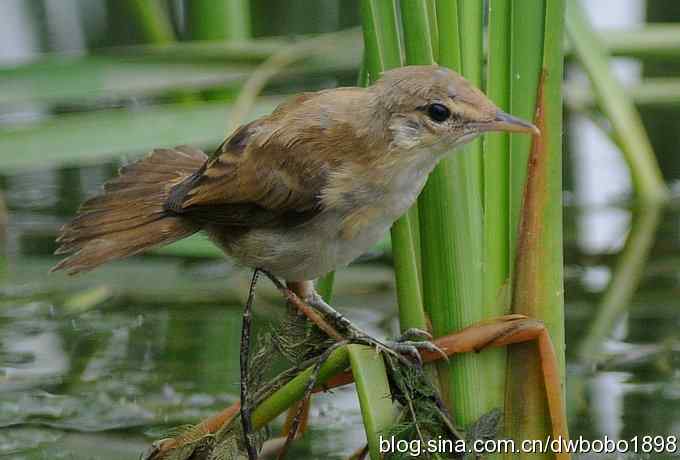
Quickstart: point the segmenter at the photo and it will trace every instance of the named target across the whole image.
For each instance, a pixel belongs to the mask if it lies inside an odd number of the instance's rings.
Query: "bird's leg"
[[[306,283],[303,283],[299,286],[295,286],[295,283],[289,283],[290,287],[285,285],[273,275],[267,271],[261,270],[272,282],[288,301],[312,322],[330,337],[338,341],[344,340],[344,337],[316,311],[301,299],[304,297],[308,287]],[[298,295],[295,291],[299,292],[302,295]]]
[[[349,341],[355,343],[366,343],[370,339],[370,345],[387,348],[385,344],[373,339],[365,332],[356,326],[343,315],[325,302],[315,290],[312,281],[294,282],[289,282],[285,285],[270,273],[262,271],[284,295],[290,303],[329,336],[337,341]]]
[[[358,343],[374,347],[379,350],[385,351],[398,357],[402,363],[411,364],[407,361],[402,358],[406,355],[419,365],[422,364],[420,351],[436,352],[446,357],[443,351],[432,342],[432,337],[428,332],[415,328],[405,331],[403,335],[395,340],[379,340],[373,337],[350,321],[343,315],[326,303],[312,288],[310,293],[306,296],[305,301],[316,310],[322,313],[327,320],[338,330],[342,331],[347,340],[353,343]]]
[[[241,398],[240,413],[245,445],[249,460],[257,460],[257,450],[253,439],[254,435],[251,420],[251,412],[248,387],[249,387],[249,359],[251,336],[252,310],[252,305],[254,298],[255,287],[259,277],[260,269],[255,269],[251,280],[248,298],[245,305],[242,320],[242,325],[240,349],[240,400]]]
[[[344,334],[347,338],[352,339],[368,336],[369,335],[355,325],[347,318],[324,301],[324,300],[312,287],[307,293],[307,295],[302,299],[308,304],[323,315],[326,320],[337,330]]]
[[[263,272],[296,308],[328,335],[338,341],[346,340],[352,343],[364,344],[392,354],[405,364],[412,364],[403,356],[410,356],[419,366],[421,362],[419,350],[444,353],[430,341],[415,342],[411,340],[381,341],[371,336],[350,321],[343,315],[326,303],[320,295],[314,290],[313,282],[309,281],[288,283],[287,287],[271,273]],[[426,332],[414,329],[411,336],[416,335],[431,337]]]

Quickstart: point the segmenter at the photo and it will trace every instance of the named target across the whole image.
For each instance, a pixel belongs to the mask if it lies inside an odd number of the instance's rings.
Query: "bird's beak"
[[[522,119],[513,116],[505,112],[498,110],[495,118],[491,121],[477,124],[477,127],[480,132],[498,131],[505,132],[514,132],[535,134],[536,135],[540,135],[540,130],[533,124]]]

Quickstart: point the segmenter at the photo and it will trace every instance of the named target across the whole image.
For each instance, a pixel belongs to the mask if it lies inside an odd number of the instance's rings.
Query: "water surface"
[[[91,193],[112,168],[102,166],[4,177],[3,182],[11,214],[8,245],[10,270],[0,278],[0,454],[7,459],[132,459],[174,426],[196,422],[236,400],[238,389],[238,347],[241,307],[248,280],[247,275],[220,261],[193,261],[157,256],[123,262],[75,279],[59,275],[47,276],[56,228],[73,210],[83,194]],[[680,433],[680,308],[680,211],[672,207],[661,211],[632,211],[625,207],[567,208],[565,218],[568,373],[568,401],[572,437],[630,439],[637,435],[667,435]],[[314,398],[310,433],[296,444],[290,458],[343,459],[365,442],[356,397],[350,386]],[[380,260],[357,265],[340,273],[335,304],[363,326],[378,334],[393,335],[396,324],[393,285],[389,265]],[[256,327],[260,330],[281,316],[282,308],[275,292],[265,281],[260,285],[256,306]],[[588,245],[588,221],[609,215],[619,222],[604,244]],[[75,193],[65,194],[63,185],[75,177],[80,185]],[[624,457],[659,459],[670,457],[665,453]],[[619,290],[606,293],[611,284],[628,288]]]

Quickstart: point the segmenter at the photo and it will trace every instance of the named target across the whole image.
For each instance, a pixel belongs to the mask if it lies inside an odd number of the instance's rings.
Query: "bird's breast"
[[[362,233],[367,232],[373,235],[375,226],[383,231],[408,210],[415,202],[436,162],[432,161],[423,161],[422,163],[414,162],[378,185],[374,184],[370,185],[362,184],[355,187],[354,199],[344,203],[344,214],[339,231],[339,237],[346,240],[352,240],[358,238]]]

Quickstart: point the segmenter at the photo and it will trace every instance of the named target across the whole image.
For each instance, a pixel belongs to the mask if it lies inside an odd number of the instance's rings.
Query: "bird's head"
[[[468,142],[485,132],[495,131],[516,132],[539,134],[539,130],[532,124],[502,111],[485,95],[457,73],[449,69],[433,65],[431,66],[410,66],[386,71],[381,78],[372,88],[376,110],[382,114],[381,118],[387,125],[392,146],[400,150],[424,150],[437,153],[444,153]]]

